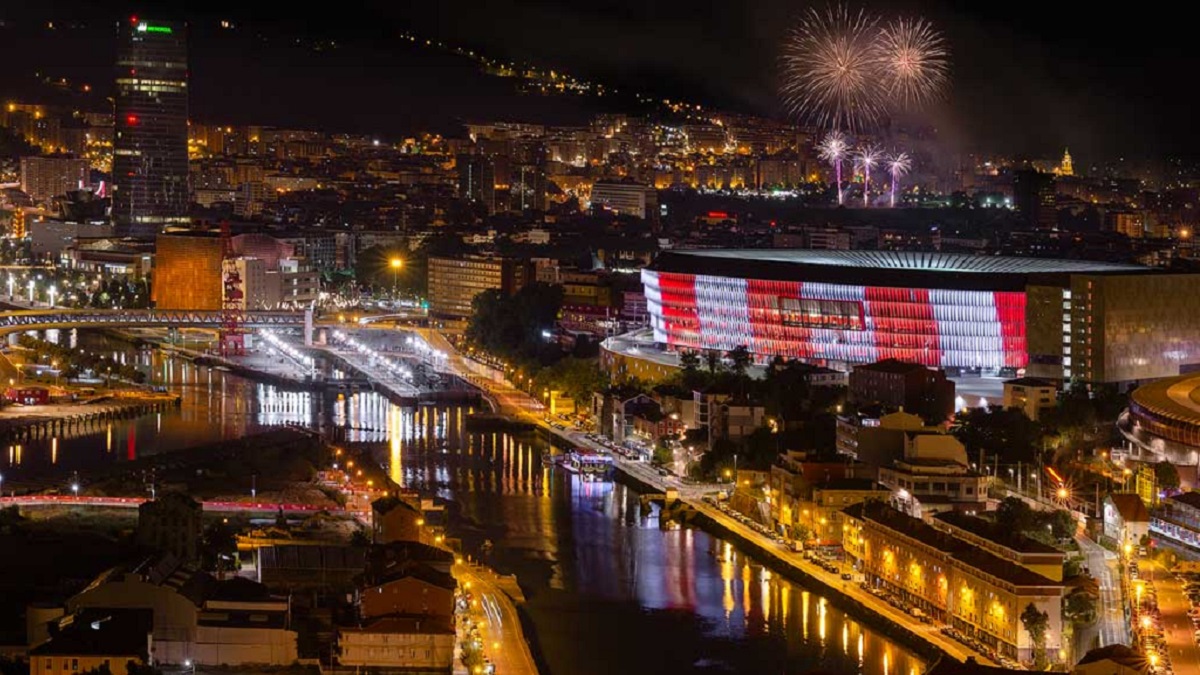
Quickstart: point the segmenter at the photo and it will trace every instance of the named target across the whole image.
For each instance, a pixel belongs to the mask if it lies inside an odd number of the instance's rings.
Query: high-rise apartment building
[[[491,157],[485,154],[459,154],[456,160],[458,179],[459,196],[470,203],[483,205],[489,215],[494,214],[496,210],[495,195],[496,171],[495,163]]]
[[[591,194],[591,201],[593,205],[601,206],[620,215],[627,215],[644,219],[653,217],[657,208],[657,193],[653,187],[632,182],[598,181],[593,186]]]
[[[496,289],[512,295],[533,278],[534,273],[531,265],[524,261],[510,259],[478,256],[466,256],[455,258],[430,256],[428,260],[428,290],[430,315],[447,318],[466,318],[472,315],[472,302],[477,294],[487,290]]]
[[[67,191],[80,189],[81,184],[85,186],[90,182],[88,164],[86,160],[67,157],[22,157],[20,162],[21,188],[34,202],[44,202],[56,196],[64,195]]]
[[[1043,230],[1051,230],[1057,227],[1057,208],[1055,179],[1053,175],[1033,170],[1023,170],[1015,173],[1013,180],[1014,206],[1028,227]]]
[[[187,118],[188,112],[186,26],[181,22],[155,21],[133,17],[120,23],[116,76],[115,123],[113,169],[113,215],[119,233],[146,236],[155,235],[165,224],[187,222],[188,191]]]

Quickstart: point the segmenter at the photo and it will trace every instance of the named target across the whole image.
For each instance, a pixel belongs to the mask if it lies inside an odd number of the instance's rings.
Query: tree
[[[1046,612],[1038,610],[1036,606],[1031,602],[1026,607],[1019,616],[1020,620],[1025,629],[1029,633],[1031,641],[1034,647],[1034,662],[1036,670],[1044,670],[1046,663],[1045,643],[1046,639],[1046,633],[1049,623],[1049,617]]]
[[[690,374],[696,372],[700,366],[700,359],[697,353],[693,350],[682,350],[679,358],[681,367],[685,372]]]
[[[1177,489],[1180,485],[1180,478],[1178,470],[1175,465],[1166,460],[1163,460],[1154,465],[1155,477],[1159,488],[1168,489]]]
[[[714,374],[722,370],[722,365],[720,353],[713,350],[707,350],[704,355],[707,370],[710,374]]]
[[[752,357],[746,345],[740,345],[727,352],[726,357],[731,361],[731,369],[739,380],[745,377],[748,370],[752,362]]]
[[[1095,599],[1092,595],[1082,590],[1077,590],[1067,595],[1063,600],[1062,611],[1063,618],[1068,620],[1076,626],[1087,626],[1092,624],[1096,621],[1098,614]]]
[[[1033,528],[1036,524],[1036,519],[1030,506],[1024,501],[1017,497],[1008,497],[1000,501],[996,510],[995,520],[1016,532],[1024,532]]]
[[[1052,531],[1053,536],[1057,539],[1064,539],[1073,537],[1077,530],[1077,522],[1068,510],[1063,509],[1059,509],[1050,514],[1047,519]]]

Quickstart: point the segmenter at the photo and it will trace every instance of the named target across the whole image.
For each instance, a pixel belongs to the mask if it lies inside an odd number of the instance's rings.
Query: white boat
[[[567,471],[587,476],[600,476],[606,474],[612,466],[612,457],[584,448],[577,448],[564,455],[560,463]]]

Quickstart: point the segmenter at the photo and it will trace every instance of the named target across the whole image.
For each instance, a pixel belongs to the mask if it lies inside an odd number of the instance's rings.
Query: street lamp
[[[398,273],[403,265],[402,259],[395,257],[390,260],[390,266],[393,272],[393,294],[396,293],[398,285]]]

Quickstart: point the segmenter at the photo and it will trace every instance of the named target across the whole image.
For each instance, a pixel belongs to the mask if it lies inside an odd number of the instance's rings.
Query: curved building
[[[1179,451],[1193,452],[1200,447],[1200,373],[1192,373],[1148,383],[1131,392],[1128,418],[1127,435],[1140,444],[1161,453],[1168,450],[1176,451],[1165,453],[1178,458]],[[1166,443],[1155,443],[1160,439]]]
[[[665,252],[642,275],[654,342],[669,349],[727,350],[745,344],[762,362],[776,355],[840,369],[891,358],[967,373],[1007,374],[1025,369],[1030,376],[1097,381],[1127,381],[1178,374],[1180,363],[1200,360],[1200,307],[1190,293],[1200,291],[1200,275],[1167,274],[1158,269],[1114,263],[914,252],[793,250],[698,250]]]

